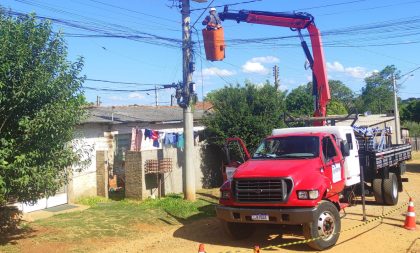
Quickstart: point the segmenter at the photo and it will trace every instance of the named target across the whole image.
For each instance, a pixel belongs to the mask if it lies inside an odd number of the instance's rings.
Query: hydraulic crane
[[[235,13],[227,11],[229,7],[225,6],[224,11],[218,14],[222,20],[234,20],[238,22],[243,22],[266,25],[287,27],[294,31],[297,31],[301,41],[301,45],[303,49],[312,72],[313,94],[315,102],[314,109],[314,117],[326,118],[327,105],[330,100],[330,92],[328,82],[327,73],[321,37],[321,33],[315,25],[313,16],[307,13],[300,12],[296,13],[272,12],[244,10]],[[311,40],[312,54],[301,32],[302,28],[308,31]],[[318,121],[314,121],[313,126],[321,126],[326,125],[326,119],[321,119]]]

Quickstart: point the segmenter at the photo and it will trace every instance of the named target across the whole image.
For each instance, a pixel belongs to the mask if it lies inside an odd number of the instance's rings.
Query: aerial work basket
[[[220,28],[216,30],[209,30],[203,29],[202,31],[203,37],[206,56],[206,59],[212,61],[220,61],[224,59],[225,57],[224,31],[225,30],[222,29],[224,28]]]

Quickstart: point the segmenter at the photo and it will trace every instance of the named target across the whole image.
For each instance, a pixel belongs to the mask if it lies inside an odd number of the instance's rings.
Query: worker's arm
[[[208,16],[202,21],[202,25],[208,25],[209,21],[210,21],[210,17]]]

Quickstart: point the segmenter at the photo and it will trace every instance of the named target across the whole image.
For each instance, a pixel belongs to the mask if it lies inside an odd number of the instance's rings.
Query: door
[[[360,182],[360,165],[358,149],[356,139],[353,133],[346,133],[346,140],[349,146],[349,156],[345,158],[345,165],[344,163],[346,170],[345,169],[346,176],[346,185],[349,186],[356,184]]]
[[[328,192],[327,197],[338,193],[342,191],[344,184],[344,165],[342,157],[339,152],[336,145],[335,145],[330,136],[327,136],[322,139],[322,150],[324,166],[324,174],[329,178],[331,185],[329,193]]]
[[[226,158],[222,166],[222,170],[223,182],[232,179],[234,173],[239,165],[250,159],[250,155],[242,139],[236,137],[234,138],[227,138],[224,148],[225,158]]]

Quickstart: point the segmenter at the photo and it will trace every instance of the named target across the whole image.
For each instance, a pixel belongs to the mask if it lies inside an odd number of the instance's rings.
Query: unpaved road
[[[253,236],[247,240],[237,241],[229,240],[224,234],[216,218],[209,218],[181,226],[145,227],[144,232],[139,231],[139,235],[142,239],[130,241],[124,241],[98,248],[98,250],[106,252],[159,252],[176,253],[197,252],[199,242],[205,244],[207,253],[220,252],[252,252],[253,246],[258,245],[264,247],[271,245],[277,245],[303,239],[301,232],[299,227],[288,228],[274,227],[263,227]],[[390,252],[420,252],[420,222],[417,221],[418,230],[410,231],[403,228],[407,207],[405,206],[388,216],[349,231],[342,233],[336,246],[323,252]],[[415,199],[419,200],[417,206],[420,206],[420,165],[408,165],[408,171],[405,175],[410,181],[404,185],[407,192],[401,192],[398,206],[380,206],[372,203],[373,198],[367,198],[366,212],[368,220],[373,219],[399,207],[404,203],[408,203],[408,193]],[[342,221],[342,231],[358,225],[362,224],[362,208],[360,204],[345,209],[345,213],[341,211]],[[262,252],[299,252],[304,251],[315,252],[304,244],[273,250],[262,250]]]
[[[190,253],[197,252],[199,243],[205,243],[206,253],[231,252],[253,252],[254,245],[264,247],[302,240],[301,228],[297,226],[285,228],[280,226],[272,227],[261,227],[250,239],[239,241],[233,241],[228,239],[223,232],[216,218],[207,218],[181,225],[177,224],[158,225],[142,224],[132,224],[138,231],[138,239],[132,240],[117,238],[89,239],[82,240],[76,244],[57,241],[53,242],[37,241],[37,235],[48,233],[56,233],[56,231],[49,231],[39,230],[27,237],[21,238],[15,241],[20,252],[34,253],[39,252],[97,252],[118,253],[125,252]],[[381,219],[342,233],[336,246],[323,252],[368,252],[372,253],[379,252],[383,253],[406,252],[420,252],[420,222],[417,221],[417,231],[410,231],[403,228],[407,206],[404,207]],[[399,207],[408,201],[408,192],[413,198],[418,200],[417,204],[420,208],[420,159],[408,166],[408,171],[405,175],[410,181],[404,185],[407,192],[401,192],[398,206],[380,206],[372,203],[372,198],[368,198],[366,210],[368,220],[373,219]],[[341,211],[342,221],[342,231],[349,229],[362,224],[362,206],[360,204],[345,209],[345,213]],[[304,244],[300,244],[273,250],[264,249],[260,252],[316,252]],[[213,193],[218,193],[216,188]]]

